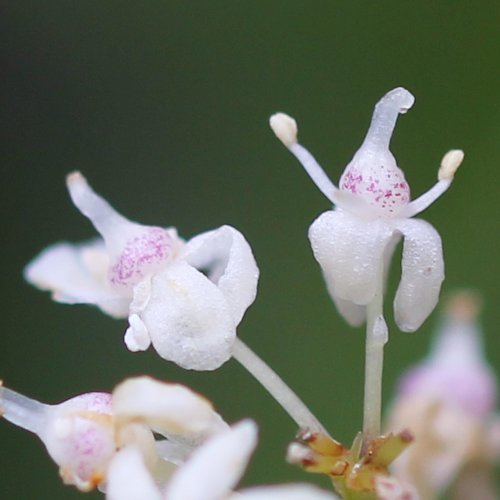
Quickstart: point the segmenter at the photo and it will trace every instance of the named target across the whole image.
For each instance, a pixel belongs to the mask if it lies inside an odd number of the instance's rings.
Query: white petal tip
[[[70,188],[79,184],[83,182],[83,183],[87,183],[85,178],[79,171],[75,171],[70,173],[69,173],[66,178],[66,183],[68,187],[69,188]]]
[[[403,114],[407,112],[413,105],[415,101],[414,96],[406,89],[402,87],[397,87],[386,94],[379,102],[379,104],[383,103],[387,103],[391,102],[397,105],[399,113]]]
[[[271,128],[275,134],[278,139],[288,148],[297,142],[297,130],[298,132],[296,121],[291,117],[283,113],[276,113],[270,117],[269,123]]]
[[[438,172],[438,180],[452,180],[456,171],[461,164],[464,158],[464,152],[461,150],[449,150],[444,156],[441,162],[440,168]]]
[[[124,338],[124,341],[128,349],[132,352],[143,351],[148,349],[151,343],[151,340],[146,326],[137,314],[132,314],[129,318],[129,327],[126,331]]]
[[[88,192],[89,192],[90,188],[86,179],[79,171],[75,171],[68,174],[66,178],[66,185],[72,199],[76,206],[78,207],[81,202],[85,197]]]

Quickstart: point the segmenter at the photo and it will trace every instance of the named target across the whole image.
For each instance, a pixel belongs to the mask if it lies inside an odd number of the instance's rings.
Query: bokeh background
[[[268,128],[268,115],[283,110],[299,119],[302,141],[315,153],[335,181],[363,139],[376,101],[388,90],[402,84],[416,95],[416,106],[399,121],[391,147],[416,196],[432,185],[443,153],[458,146],[466,151],[466,159],[451,190],[423,216],[440,230],[444,243],[447,271],[443,294],[461,286],[479,289],[484,297],[483,321],[488,360],[500,370],[498,286],[498,208],[500,155],[499,2],[486,1],[310,1],[54,1],[39,2],[4,2],[0,10],[2,157],[2,248],[0,376],[9,387],[50,403],[90,390],[108,390],[128,375],[148,373],[163,379],[180,381],[207,395],[229,422],[252,416],[260,425],[261,441],[243,484],[311,479],[326,484],[283,462],[284,450],[297,429],[284,413],[235,361],[212,373],[185,372],[152,353],[129,354],[121,340],[127,322],[111,320],[90,307],[57,305],[22,281],[22,267],[40,250],[56,240],[82,240],[95,235],[92,226],[73,208],[64,186],[65,173],[78,168],[124,215],[147,224],[175,225],[185,238],[228,222],[240,229],[251,242],[261,270],[258,298],[239,327],[239,336],[266,359],[303,398],[337,438],[349,443],[361,424],[364,331],[348,328],[330,303],[306,237],[307,227],[317,215],[330,206]],[[0,421],[0,499],[74,499],[81,494],[61,484],[56,469],[35,437]],[[435,313],[417,334],[402,334],[393,326],[385,364],[385,400],[388,404],[399,373],[426,353],[439,313]],[[399,269],[396,258],[389,293],[393,293]],[[386,310],[392,324],[391,300],[388,296]]]

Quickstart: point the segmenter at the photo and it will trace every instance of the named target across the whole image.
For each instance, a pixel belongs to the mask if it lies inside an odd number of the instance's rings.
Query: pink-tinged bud
[[[82,491],[90,491],[105,480],[107,467],[116,450],[111,412],[111,395],[107,393],[90,393],[77,396],[57,405],[47,405],[31,399],[4,387],[0,387],[0,409],[5,419],[38,435],[46,447],[49,454],[59,467],[61,476],[66,484],[74,485]]]

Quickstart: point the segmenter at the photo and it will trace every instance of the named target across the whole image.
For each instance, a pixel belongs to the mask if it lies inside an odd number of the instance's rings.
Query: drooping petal
[[[124,425],[128,422],[140,422],[146,424],[157,432],[167,436],[174,435],[184,436],[186,440],[203,439],[222,430],[227,429],[227,425],[215,411],[208,400],[186,387],[178,384],[161,382],[148,377],[145,376],[127,379],[116,387],[113,393],[113,413],[119,424]]]
[[[248,461],[257,443],[257,428],[254,422],[247,420],[241,422],[230,429],[213,437],[194,452],[188,461],[179,469],[168,485],[165,496],[170,500],[219,500],[225,497],[237,483],[245,470]]]
[[[163,496],[154,481],[142,458],[140,451],[132,446],[129,446],[118,452],[112,461],[109,467],[106,500],[163,500]]]
[[[330,292],[331,297],[337,309],[340,314],[346,321],[350,325],[355,327],[360,326],[366,321],[366,306],[362,305],[358,305],[353,302],[346,300],[341,299],[332,293],[327,280],[327,286]]]
[[[239,492],[233,496],[229,497],[229,500],[313,500],[339,500],[338,496],[330,492],[325,491],[315,486],[308,484],[302,484],[297,484],[275,485],[265,486],[261,486],[248,489]]]
[[[176,230],[172,228],[166,229],[138,224],[130,221],[114,210],[112,206],[100,196],[94,192],[85,179],[78,171],[68,175],[67,184],[72,200],[78,209],[89,219],[105,240],[110,260],[108,274],[108,278],[111,284],[121,290],[131,291],[132,287],[148,275],[159,271],[176,255],[182,242],[178,237]]]
[[[51,246],[42,251],[36,258],[27,265],[24,271],[24,277],[31,284],[41,289],[52,292],[52,297],[55,301],[68,304],[83,303],[96,305],[105,313],[117,318],[127,317],[130,298],[111,288],[107,278],[109,259],[103,240],[99,239],[80,244],[58,243]]]
[[[131,315],[130,327],[126,334],[127,345],[131,344],[134,350],[146,344],[145,339],[147,333],[155,349],[162,358],[172,361],[184,368],[199,370],[211,370],[217,368],[231,357],[233,343],[236,333],[233,312],[225,296],[219,288],[203,274],[185,262],[177,261],[152,278],[146,295],[144,288],[145,284],[141,284],[139,297],[135,298],[130,307]]]
[[[440,236],[430,224],[422,220],[408,219],[396,220],[394,227],[404,235],[404,241],[402,263],[402,277],[394,301],[395,320],[401,330],[410,332],[417,330],[433,310],[437,303],[442,282],[444,278],[444,263]]]
[[[352,302],[358,305],[366,305],[373,299],[379,281],[378,277],[382,269],[384,251],[391,238],[393,232],[389,224],[381,219],[367,221],[341,210],[325,212],[314,221],[309,230],[309,237],[315,257],[321,267],[330,293],[334,300],[339,299]],[[360,311],[355,310],[346,319],[357,322],[361,316]]]
[[[188,263],[200,270],[206,270],[211,281],[215,283],[225,297],[231,308],[235,324],[239,324],[246,310],[255,301],[259,271],[250,246],[242,234],[231,226],[224,225],[217,229],[203,233],[191,239],[185,246],[181,255]]]

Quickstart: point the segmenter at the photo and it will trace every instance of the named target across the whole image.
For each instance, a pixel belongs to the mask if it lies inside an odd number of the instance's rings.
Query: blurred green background
[[[261,441],[243,484],[310,479],[329,484],[284,463],[283,454],[296,429],[292,422],[240,366],[231,361],[214,373],[188,373],[150,353],[131,354],[121,341],[127,322],[111,320],[90,307],[57,305],[22,281],[21,268],[40,250],[56,240],[82,240],[95,235],[92,226],[73,208],[63,184],[66,172],[81,169],[95,188],[128,217],[148,224],[175,225],[185,238],[227,222],[239,228],[251,242],[261,273],[258,298],[239,327],[239,335],[286,379],[338,439],[349,442],[361,424],[364,331],[351,331],[331,306],[306,237],[307,227],[329,204],[267,127],[269,114],[284,110],[298,119],[303,140],[336,181],[364,137],[375,101],[392,88],[402,84],[416,95],[416,106],[399,121],[391,147],[416,196],[433,184],[442,154],[452,147],[465,149],[466,159],[451,190],[422,215],[442,233],[447,269],[444,293],[462,286],[478,288],[486,299],[483,320],[489,361],[500,368],[498,286],[498,170],[500,166],[499,21],[500,3],[489,1],[349,1],[156,1],[48,1],[40,2],[5,2],[1,8],[2,76],[1,80],[2,156],[2,342],[0,352],[0,376],[9,387],[49,403],[92,390],[109,390],[126,376],[145,373],[185,383],[208,396],[229,422],[252,416],[260,425]],[[81,494],[61,484],[56,468],[34,436],[0,421],[0,499],[75,499]],[[438,317],[436,312],[417,334],[401,334],[393,326],[385,364],[385,399],[388,403],[399,373],[425,354]],[[394,291],[399,268],[395,259],[390,294]],[[386,307],[392,325],[391,296]]]

